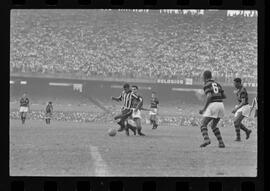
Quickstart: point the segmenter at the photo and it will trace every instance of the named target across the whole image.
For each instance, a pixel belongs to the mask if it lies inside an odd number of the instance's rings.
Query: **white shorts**
[[[19,112],[28,112],[28,107],[21,106],[19,110]]]
[[[235,113],[235,117],[237,117],[237,115],[241,112],[243,116],[248,117],[249,117],[251,106],[247,104],[248,105],[245,105],[238,109]]]
[[[207,108],[203,114],[204,117],[219,118],[220,118],[224,117],[225,113],[224,105],[223,102],[213,102],[209,104]]]
[[[158,112],[157,108],[150,108],[154,111],[150,111],[149,114],[150,115],[157,115],[158,113]]]
[[[132,118],[137,118],[141,119],[142,118],[141,115],[141,111],[139,110],[136,111],[138,112],[134,112],[134,109],[131,110],[133,110],[132,114]]]
[[[128,124],[129,124],[136,127],[137,126],[134,120],[130,118],[127,120]]]

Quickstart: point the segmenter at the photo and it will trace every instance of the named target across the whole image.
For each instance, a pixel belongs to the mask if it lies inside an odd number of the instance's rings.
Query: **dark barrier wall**
[[[101,101],[110,101],[111,96],[119,96],[122,90],[122,86],[124,82],[90,81],[74,80],[64,79],[60,79],[26,78],[12,77],[9,79],[15,83],[10,84],[10,95],[11,99],[18,99],[24,92],[28,93],[30,97],[38,98],[42,99],[43,98],[72,99],[76,100],[82,98],[79,96],[90,97],[97,99]],[[151,96],[151,91],[156,91],[159,99],[161,103],[166,104],[172,104],[172,105],[184,103],[189,104],[202,104],[202,103],[195,94],[195,92],[191,89],[202,89],[202,85],[180,85],[160,84],[140,83],[138,84],[140,93],[145,98],[145,104],[149,104],[149,100]],[[234,88],[232,87],[225,86],[224,89],[228,99],[225,100],[225,104],[232,105],[236,104],[234,92]],[[256,94],[256,88],[246,87],[249,93],[250,103]],[[82,92],[74,90],[73,84],[82,84]],[[48,83],[65,83],[63,84],[58,84],[59,86],[52,86]],[[181,89],[180,91],[173,91],[172,88]],[[22,81],[26,81],[26,84],[21,84]]]

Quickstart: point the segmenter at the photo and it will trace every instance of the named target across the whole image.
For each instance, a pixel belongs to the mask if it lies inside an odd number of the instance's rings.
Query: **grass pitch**
[[[124,132],[119,133],[114,137],[108,136],[108,129],[113,125],[108,123],[84,123],[62,122],[52,121],[51,125],[46,125],[44,121],[38,120],[28,120],[23,127],[20,120],[10,120],[10,175],[13,176],[177,176],[181,177],[208,176],[244,176],[253,177],[257,175],[257,135],[256,128],[252,128],[253,131],[249,140],[245,140],[245,135],[242,131],[242,142],[234,142],[235,132],[232,123],[220,129],[226,146],[224,149],[218,148],[218,143],[210,127],[208,129],[209,135],[212,143],[208,147],[204,148],[199,147],[203,139],[199,128],[193,127],[165,126],[159,126],[157,130],[152,130],[149,125],[144,125],[143,131],[146,135],[145,137],[135,136],[132,135],[127,137]],[[114,123],[113,126],[118,127]]]

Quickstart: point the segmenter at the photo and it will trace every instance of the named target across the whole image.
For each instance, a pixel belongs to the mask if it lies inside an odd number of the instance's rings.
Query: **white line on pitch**
[[[107,176],[109,175],[108,168],[105,162],[102,158],[99,152],[97,147],[95,146],[90,145],[91,155],[94,161],[95,175],[98,176]]]

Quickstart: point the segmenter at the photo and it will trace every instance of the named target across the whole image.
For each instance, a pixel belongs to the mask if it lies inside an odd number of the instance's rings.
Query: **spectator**
[[[59,10],[13,10],[11,20],[10,73],[30,73],[75,75],[82,76],[134,78],[157,79],[157,78],[178,79],[189,77],[199,80],[203,70],[210,69],[220,81],[228,81],[238,75],[248,82],[256,82],[257,78],[257,19],[253,17],[244,17],[240,16],[230,17],[219,14],[214,14],[208,17],[194,12],[179,14],[164,14],[154,10],[150,10],[146,12],[139,11],[135,12],[94,10]]]

